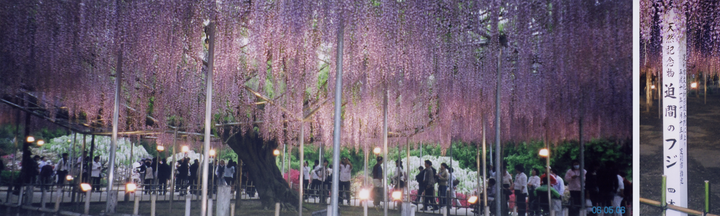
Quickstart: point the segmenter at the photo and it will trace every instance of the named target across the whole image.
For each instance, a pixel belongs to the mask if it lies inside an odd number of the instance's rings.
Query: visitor
[[[329,194],[328,190],[328,186],[327,182],[329,178],[328,177],[329,168],[328,167],[328,161],[324,159],[322,166],[318,169],[314,170],[318,176],[320,183],[320,201],[324,203],[327,203],[327,195]]]
[[[597,179],[598,188],[600,193],[599,202],[600,206],[612,206],[617,192],[621,186],[620,185],[621,181],[618,181],[617,173],[614,162],[608,160],[605,164],[604,168],[600,170],[598,174]]]
[[[373,188],[373,203],[377,211],[381,200],[384,200],[384,194],[383,196],[384,191],[383,186],[383,171],[382,169],[383,157],[379,156],[376,159],[376,163],[373,168],[372,172],[373,182],[374,187]]]
[[[33,171],[34,169],[34,174],[32,178],[32,183],[38,185],[42,184],[41,167],[42,166],[44,166],[44,164],[43,164],[40,156],[38,155],[34,155],[33,158],[34,163],[32,163]]]
[[[454,201],[453,205],[454,204],[457,207],[461,207],[462,205],[460,201],[461,200],[457,198],[457,186],[458,186],[460,182],[459,181],[454,175],[454,170],[453,168],[449,168],[449,173],[452,185],[452,190],[450,196]]]
[[[438,194],[441,208],[446,207],[447,203],[447,184],[449,177],[448,170],[447,172],[448,167],[446,163],[441,163],[439,173],[437,173],[438,181]]]
[[[224,160],[220,160],[215,172],[216,177],[215,175],[216,183],[218,185],[224,185],[225,181],[223,178],[226,170],[226,165]]]
[[[505,200],[509,200],[509,197],[512,192],[511,189],[512,184],[513,186],[513,181],[512,177],[507,170],[507,168],[508,167],[504,166],[502,168],[503,177],[502,175],[502,185],[503,189],[502,194],[503,195]]]
[[[623,181],[623,193],[624,191],[622,202],[620,206],[627,207],[625,208],[627,215],[631,215],[632,195],[632,182],[626,179],[626,172],[621,172],[618,174],[622,177]]]
[[[392,177],[395,189],[401,189],[405,187],[405,183],[406,179],[405,176],[404,168],[401,161],[400,160],[396,160],[396,169],[393,177]]]
[[[565,179],[568,180],[568,185],[567,189],[569,190],[570,194],[570,201],[569,216],[577,216],[580,214],[580,210],[582,203],[583,199],[581,196],[581,174],[584,179],[587,172],[583,169],[581,171],[579,161],[573,159],[572,164],[572,168],[567,171],[565,175]]]
[[[332,173],[333,175],[332,169],[333,169],[332,165],[326,165],[326,171],[325,169],[326,175],[324,182],[323,180],[324,195],[326,195],[329,197],[331,191],[332,185]],[[329,204],[329,201],[326,201],[326,199],[323,199],[324,202],[328,204]],[[327,160],[323,163],[329,163]]]
[[[527,182],[527,177],[524,171],[524,167],[518,163],[515,167],[516,176],[514,184],[513,184],[518,216],[525,216],[526,210],[526,197],[528,193]]]
[[[564,181],[561,177],[557,175],[557,171],[555,168],[551,168],[551,174],[556,181],[556,184],[552,185],[551,186],[560,194],[561,198],[557,199],[553,198],[552,200],[553,204],[553,208],[555,212],[555,215],[563,215],[562,200],[562,198],[564,195],[565,188]]]
[[[144,165],[145,173],[144,183],[145,187],[144,194],[153,193],[154,193],[153,188],[153,182],[155,178],[155,173],[152,164],[149,159],[147,160],[146,160]]]
[[[488,165],[487,172],[488,170],[488,177],[486,178],[491,179],[489,178],[497,179],[495,173],[496,175],[496,172],[493,165]]]
[[[347,157],[343,157],[339,169],[340,174],[339,176],[340,196],[341,194],[339,203],[344,203],[347,201],[346,205],[351,205],[351,190],[350,185],[352,170],[353,169],[352,165]]]
[[[529,191],[528,195],[529,195],[528,199],[529,203],[529,215],[532,216],[539,214],[537,203],[537,197],[534,192],[540,185],[541,183],[539,175],[538,177],[539,171],[536,167],[531,170],[531,177],[529,177],[527,187],[527,191]]]
[[[198,174],[199,166],[200,164],[198,159],[195,159],[193,164],[191,166],[190,164],[189,171],[188,183],[190,186],[190,191],[193,195],[197,194],[197,190]]]
[[[312,174],[312,180],[311,190],[313,190],[313,197],[317,197],[320,193],[320,188],[322,184],[322,182],[317,172],[314,171],[322,168],[321,167],[319,164],[319,160],[315,160],[313,168],[311,172]]]
[[[494,201],[496,188],[494,187],[496,183],[495,179],[490,177],[487,181],[487,189],[486,187],[487,195],[487,203],[491,212],[494,214],[496,208],[492,207],[494,206],[492,202]],[[478,196],[478,201],[474,204],[473,204],[469,206],[473,209],[472,212],[476,214],[482,213],[485,209],[480,209],[482,205],[484,205],[481,200],[482,189],[484,188],[480,187],[475,189],[475,195]]]
[[[423,166],[419,166],[421,167],[418,167],[419,171],[415,178],[418,183],[417,197],[415,201],[415,205],[416,204],[420,203],[420,201],[425,190],[425,183],[424,179],[425,171]]]
[[[49,184],[53,183],[52,182],[52,177],[54,173],[54,167],[53,167],[51,162],[45,157],[41,157],[39,165],[40,177],[40,184],[42,184],[42,188],[46,190],[50,189],[49,188]]]
[[[58,162],[55,168],[55,170],[57,174],[57,184],[60,185],[64,184],[65,179],[68,174],[68,172],[70,169],[71,164],[68,159],[68,153],[63,153],[61,158]]]
[[[585,188],[586,192],[586,194],[588,194],[591,201],[591,205],[588,206],[600,206],[600,202],[601,198],[598,186],[598,175],[600,171],[600,165],[596,163],[590,166],[590,170],[588,175],[587,176]]]
[[[625,187],[624,186],[623,178],[621,175],[617,174],[616,175],[618,183],[618,186],[613,197],[612,204],[613,208],[615,209],[619,209],[619,207],[620,207],[625,193],[624,192]],[[614,214],[610,214],[613,215],[619,216],[622,214],[619,212],[615,212]]]
[[[178,195],[183,196],[187,194],[186,189],[187,189],[186,185],[187,179],[189,175],[189,168],[188,161],[189,163],[189,158],[183,158],[180,162],[178,166],[177,183],[179,183],[180,194]]]
[[[402,165],[402,161],[397,159],[395,163],[396,167],[395,172],[392,178],[393,184],[393,191],[399,191],[402,195],[404,192],[403,190],[406,185],[406,181],[407,181],[405,172]],[[397,206],[401,206],[401,201],[395,201],[396,205]]]
[[[538,204],[544,213],[545,215],[549,215],[550,211],[549,207],[550,203],[547,196],[548,190],[550,190],[552,200],[559,199],[561,199],[561,197],[557,190],[551,187],[548,187],[548,182],[547,178],[541,178],[541,186],[536,189],[535,189],[534,193],[537,198]],[[555,206],[552,207],[555,208]]]
[[[220,181],[225,183],[220,185],[232,185],[233,183],[233,178],[235,171],[235,167],[232,160],[230,160],[225,168],[223,175],[223,177],[224,181]]]
[[[310,170],[311,171],[310,167],[308,167],[308,162],[306,161],[304,162],[303,171],[303,187],[304,191],[303,196],[304,194],[303,199],[307,199],[308,197],[308,193],[309,183],[311,180]]]
[[[91,179],[92,183],[91,183],[93,191],[98,192],[99,192],[101,175],[102,165],[100,162],[100,158],[99,156],[95,156],[92,163],[91,175]]]
[[[160,194],[165,195],[167,191],[167,183],[170,178],[172,174],[172,172],[171,168],[167,163],[167,162],[166,158],[162,158],[159,163],[158,168],[158,175]]]
[[[425,174],[424,178],[425,188],[424,205],[421,210],[426,211],[428,206],[432,206],[432,211],[435,211],[439,209],[436,203],[434,195],[434,187],[437,181],[436,176],[436,170],[432,166],[432,162],[429,160],[425,160]]]

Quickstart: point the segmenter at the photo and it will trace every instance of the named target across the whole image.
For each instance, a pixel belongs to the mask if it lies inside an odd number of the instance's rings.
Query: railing
[[[662,178],[661,191],[661,200],[657,201],[644,198],[639,198],[640,203],[652,206],[661,208],[663,216],[668,209],[685,213],[693,215],[706,216],[720,216],[715,214],[710,214],[710,194],[709,196],[710,189],[710,185],[708,180],[704,181],[705,190],[704,197],[704,207],[703,211],[699,211],[691,209],[670,204],[667,204],[666,199],[666,184],[667,176],[663,174]]]
[[[7,197],[4,201],[6,206],[21,206],[28,207],[28,201],[20,202],[20,198],[25,200],[30,193],[13,195],[12,192],[17,188],[17,192],[32,190],[34,198],[30,203],[34,205],[37,211],[56,212],[60,211],[80,213],[84,212],[86,202],[98,203],[107,202],[106,184],[94,185],[97,191],[88,193],[80,191],[79,183],[70,184],[66,183],[62,185],[48,184],[37,184],[25,185],[21,187],[4,187]],[[189,198],[192,206],[198,206],[201,199],[200,195],[201,187],[196,184],[191,185],[186,182],[172,190],[169,183],[162,186],[158,184],[137,184],[137,189],[131,193],[125,193],[125,183],[116,184],[112,189],[118,191],[118,203],[126,205],[131,204],[137,200],[144,203],[151,202],[162,202],[168,204],[168,202],[177,202],[177,213],[181,212],[185,200]],[[444,210],[451,215],[482,215],[485,209],[481,207],[483,202],[482,198],[477,199],[475,205],[469,202],[470,196],[447,197],[443,196],[421,196],[419,200],[417,194],[410,194],[410,201],[417,206],[416,212],[442,214]],[[329,185],[324,184],[324,188],[312,188],[308,186],[304,193],[304,203],[328,204],[330,197]],[[363,202],[367,202],[370,211],[376,211],[373,205],[373,196],[368,200],[362,200],[356,197],[357,193],[353,190],[342,190],[339,195],[340,205],[363,207]],[[243,183],[235,193],[240,193],[240,200],[246,200],[259,199],[255,185]],[[402,202],[406,200],[405,190],[401,201],[393,201],[391,194],[393,190],[388,189],[388,208],[392,210],[400,210]],[[507,203],[507,212],[514,212],[518,209],[510,207],[517,205],[511,198]],[[211,184],[208,191],[208,196],[216,199],[215,186]],[[491,201],[489,205],[490,212],[495,213],[495,202]],[[426,210],[420,209],[425,206],[425,200],[434,201],[429,203]],[[531,203],[526,203],[528,212],[532,209]],[[135,213],[125,208],[125,212],[119,211],[117,213]],[[377,210],[382,211],[383,204],[377,205]],[[564,208],[574,207],[563,203]],[[148,209],[144,208],[140,211],[147,213]],[[537,207],[539,213],[543,208]],[[163,213],[168,211],[160,208]],[[0,187],[0,194],[4,188]],[[436,209],[433,207],[446,207]],[[63,204],[59,207],[56,203]],[[173,190],[175,194],[171,195]]]

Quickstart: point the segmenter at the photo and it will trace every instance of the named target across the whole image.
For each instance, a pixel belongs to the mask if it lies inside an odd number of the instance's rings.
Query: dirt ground
[[[720,184],[720,134],[720,93],[708,93],[706,105],[702,94],[698,98],[692,91],[688,99],[688,187],[689,209],[702,210],[704,206],[704,181],[709,180],[711,187],[711,194],[710,213],[720,213],[720,186],[712,186]],[[641,95],[640,142],[640,197],[658,201],[661,197],[661,177],[663,173],[662,164],[662,122],[659,118],[657,99],[650,108],[650,112],[646,112],[645,96]],[[661,215],[660,209],[647,205],[641,205],[640,213],[644,215]]]

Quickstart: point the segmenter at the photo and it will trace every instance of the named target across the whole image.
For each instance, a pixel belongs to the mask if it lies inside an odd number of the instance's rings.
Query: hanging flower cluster
[[[482,139],[482,124],[495,125],[496,93],[500,98],[502,140],[550,139],[554,140],[577,139],[582,118],[585,137],[629,138],[631,130],[631,2],[617,1],[592,2],[556,0],[544,1],[404,1],[388,0],[366,1],[240,1],[98,1],[82,0],[78,1],[8,1],[0,3],[1,93],[33,92],[43,99],[67,108],[72,117],[96,125],[110,125],[116,80],[121,70],[120,109],[120,130],[165,130],[169,126],[181,126],[184,131],[199,132],[203,129],[207,75],[211,62],[213,67],[213,124],[233,123],[238,132],[256,131],[266,139],[275,139],[281,144],[297,142],[300,127],[305,127],[307,141],[330,144],[333,132],[333,103],[338,55],[338,32],[342,31],[343,145],[358,147],[361,143],[379,141],[382,136],[383,104],[387,100],[388,126],[392,136],[411,137],[412,141],[438,142],[446,148],[452,140],[475,141]],[[213,62],[208,54],[211,44],[214,48]],[[487,139],[494,139],[491,127]],[[497,92],[498,79],[502,88]]]

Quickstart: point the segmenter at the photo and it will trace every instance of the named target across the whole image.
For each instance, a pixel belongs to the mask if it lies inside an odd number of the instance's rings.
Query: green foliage
[[[6,124],[0,126],[0,156],[10,154],[12,154],[12,150],[15,146],[14,142],[14,138],[16,134],[16,128],[14,124]],[[31,131],[30,134],[38,139],[42,139],[46,141],[46,142],[57,137],[66,135],[67,131],[63,129],[49,130],[51,129],[44,128]],[[24,128],[20,127],[19,136],[23,136],[24,132],[23,133]],[[18,143],[18,148],[21,148],[22,143]]]
[[[8,170],[7,170],[0,172],[0,184],[5,184],[11,182],[15,182],[14,180],[18,178],[20,173],[20,171],[14,171],[14,179],[13,176],[13,172]]]
[[[632,176],[632,153],[624,152],[622,146],[614,142],[607,140],[592,140],[585,144],[585,166],[587,170],[596,164],[601,165],[608,161],[614,161],[619,171],[627,173],[628,177]],[[509,172],[513,173],[515,164],[522,164],[528,174],[531,168],[536,168],[542,171],[545,166],[545,159],[537,155],[539,150],[545,147],[542,142],[524,142],[516,145],[507,144],[503,150],[503,155],[505,155],[505,162]],[[551,152],[550,165],[558,171],[560,175],[564,175],[566,171],[572,166],[572,160],[579,160],[580,151],[578,142],[573,141],[561,143],[557,145],[551,145]]]

